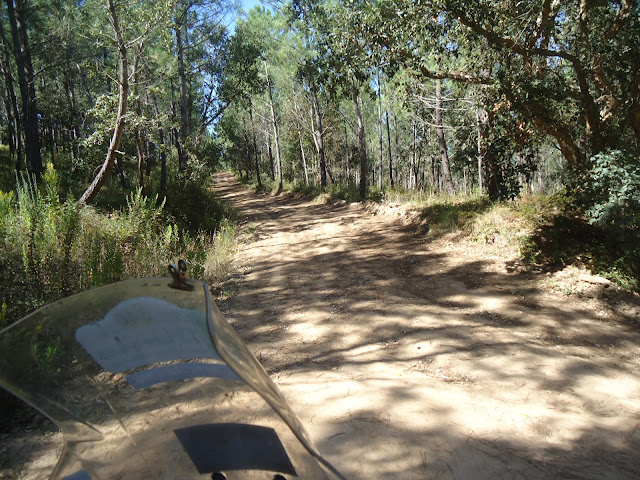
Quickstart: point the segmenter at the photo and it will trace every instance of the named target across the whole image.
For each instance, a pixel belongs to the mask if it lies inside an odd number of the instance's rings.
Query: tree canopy
[[[549,191],[563,184],[576,192],[588,210],[603,196],[601,183],[595,180],[606,156],[628,173],[635,171],[640,143],[640,6],[628,0],[606,2],[551,0],[524,1],[298,0],[272,2],[245,13],[237,3],[223,0],[140,2],[101,0],[43,2],[39,0],[6,0],[1,12],[2,81],[1,139],[9,147],[14,168],[40,174],[43,158],[74,173],[76,195],[90,201],[95,195],[84,189],[103,174],[125,185],[151,186],[158,165],[161,189],[167,189],[167,167],[184,176],[191,162],[226,162],[261,183],[261,174],[298,184],[357,184],[362,198],[374,186],[457,192],[486,191],[492,199],[516,197],[523,189]],[[622,181],[635,197],[633,178]]]

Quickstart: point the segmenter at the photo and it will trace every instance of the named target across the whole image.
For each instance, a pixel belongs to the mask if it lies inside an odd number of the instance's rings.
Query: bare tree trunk
[[[400,158],[399,137],[399,131],[397,119],[397,116],[394,115],[394,126],[395,140],[396,160],[395,164],[397,169],[400,163]]]
[[[302,129],[299,121],[296,121],[296,127],[299,139],[300,148],[301,154],[301,160],[302,162],[305,185],[309,185],[308,172],[305,152],[303,143],[302,134]],[[294,107],[297,117],[300,112],[295,96],[294,97]]]
[[[272,181],[275,181],[275,164],[273,156],[271,141],[271,135],[267,126],[266,144],[267,142],[267,154],[269,159],[270,171],[270,177]]]
[[[158,130],[158,138],[160,150],[161,175],[160,182],[160,194],[163,198],[166,194],[167,178],[167,159],[166,152],[164,147],[165,143],[164,132],[160,119],[160,115],[159,110],[155,96],[152,96],[151,99],[153,105],[156,118],[156,123]]]
[[[249,111],[251,123],[253,141],[253,145],[255,161],[255,165],[258,187],[262,188],[262,185],[260,173],[258,151],[257,147],[256,134],[256,130],[254,121],[252,105],[250,100]]]
[[[138,120],[135,131],[135,139],[137,148],[138,162],[139,188],[144,188],[145,167],[147,162],[142,142],[141,127],[139,123],[142,113],[142,106],[138,88],[139,82],[139,63],[143,48],[143,44],[141,43],[136,53],[135,51],[135,57],[132,76],[134,84],[134,94],[137,98],[136,109],[136,113]]]
[[[379,149],[379,175],[378,182],[379,190],[382,191],[383,187],[383,174],[384,176],[383,167],[383,159],[384,155],[383,148],[382,116],[382,101],[380,79],[380,75],[378,71],[378,127]]]
[[[442,82],[439,78],[436,82],[436,100],[435,115],[436,133],[440,149],[441,160],[443,177],[445,189],[448,193],[454,193],[454,187],[451,175],[449,158],[443,123],[443,113]]]
[[[418,161],[418,147],[417,134],[418,130],[416,121],[413,126],[413,152],[411,164],[410,168],[409,189],[417,187],[417,176],[416,174],[417,170],[416,166]]]
[[[326,162],[324,143],[324,135],[322,121],[316,90],[314,84],[310,88],[310,92],[312,103],[312,107],[315,117],[315,129],[313,129],[313,136],[319,160],[321,186],[324,187],[327,185]]]
[[[482,194],[484,190],[484,184],[483,159],[482,136],[480,120],[480,111],[476,109],[477,135],[477,157],[478,179],[479,190]]]
[[[393,167],[392,154],[391,137],[390,133],[390,129],[389,114],[388,110],[385,110],[386,129],[387,137],[388,154],[389,168],[389,175],[390,185],[393,189],[394,185]]]
[[[267,63],[265,60],[264,64],[267,80],[267,87],[269,95],[269,101],[275,144],[277,165],[276,163],[278,182],[277,194],[281,192],[283,188],[283,182],[282,161],[279,140],[279,130],[274,108],[272,86],[270,81]]]
[[[23,0],[13,0],[7,0],[8,14],[13,38],[14,52],[18,73],[18,80],[22,102],[23,128],[24,128],[27,164],[29,171],[39,176],[43,170],[39,136],[38,113],[33,69],[28,41],[28,37]]]
[[[179,170],[183,171],[187,168],[188,155],[185,147],[188,134],[187,98],[186,75],[184,65],[184,42],[182,36],[182,30],[185,26],[186,18],[176,25],[175,29],[177,52],[179,84],[180,125],[180,137],[179,141],[181,146],[178,150],[179,160]]]
[[[0,21],[0,37],[2,41],[2,62],[0,62],[0,69],[4,78],[5,90],[4,102],[7,115],[10,153],[15,159],[16,172],[20,172],[21,168],[21,160],[22,148],[21,131],[19,121],[19,115],[16,96],[10,69],[10,53],[4,31]]]
[[[250,177],[251,163],[251,150],[250,145],[249,136],[246,123],[246,117],[244,112],[242,116],[243,128],[243,135],[245,147],[245,169],[247,181]]]
[[[366,144],[364,122],[359,103],[359,93],[355,88],[353,89],[352,98],[354,103],[358,126],[358,132],[360,156],[360,180],[359,184],[360,196],[363,201],[366,197],[367,169],[367,163]]]
[[[109,19],[115,34],[117,44],[119,64],[119,93],[118,110],[113,135],[107,153],[106,158],[99,172],[90,185],[80,198],[80,202],[87,203],[93,200],[106,180],[115,162],[115,156],[120,145],[125,125],[125,117],[127,110],[127,99],[129,87],[128,80],[128,73],[127,50],[118,22],[115,6],[113,0],[107,0],[108,12]]]

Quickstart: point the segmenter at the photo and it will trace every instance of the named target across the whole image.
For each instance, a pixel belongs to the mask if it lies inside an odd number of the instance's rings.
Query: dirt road
[[[234,293],[219,306],[272,376],[324,452],[349,479],[430,479],[561,478],[640,478],[640,364],[638,355],[640,322],[613,312],[600,300],[554,293],[542,284],[543,276],[520,273],[498,251],[446,239],[426,240],[391,217],[371,214],[356,205],[324,205],[285,196],[274,197],[246,192],[227,173],[215,176],[217,194],[235,206],[248,221],[246,230],[252,236],[236,257],[242,275],[224,287]]]

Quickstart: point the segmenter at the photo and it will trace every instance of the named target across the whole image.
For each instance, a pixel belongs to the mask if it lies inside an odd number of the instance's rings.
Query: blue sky
[[[260,5],[258,4],[262,3],[258,0],[242,0],[242,5],[244,10],[248,12],[250,10],[256,5]]]

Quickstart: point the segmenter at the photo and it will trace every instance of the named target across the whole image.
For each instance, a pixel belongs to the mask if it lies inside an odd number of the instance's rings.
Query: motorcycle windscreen
[[[333,469],[317,452],[299,421],[264,370],[224,319],[210,298],[206,282],[193,282],[194,291],[171,289],[167,278],[129,280],[79,294],[49,305],[0,332],[0,385],[32,405],[53,420],[62,431],[65,443],[62,456],[51,479],[211,479],[213,473],[223,472],[227,479],[272,479],[276,473],[288,478],[325,479]]]

